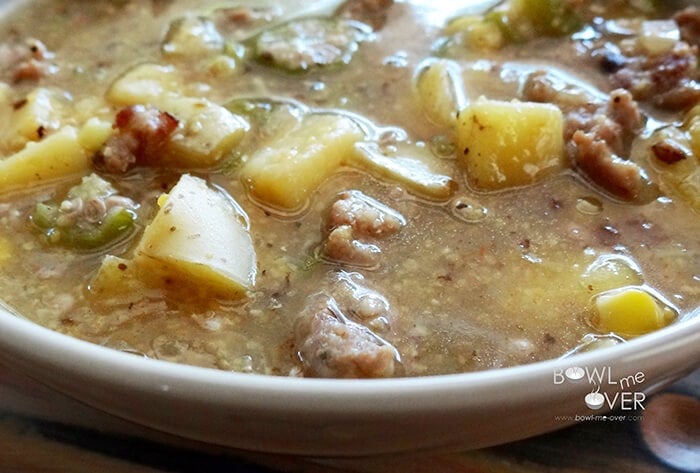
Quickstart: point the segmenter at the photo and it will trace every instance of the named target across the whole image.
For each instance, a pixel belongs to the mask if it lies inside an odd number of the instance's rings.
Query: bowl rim
[[[0,309],[0,362],[64,395],[129,422],[182,438],[243,451],[319,457],[351,457],[408,452],[462,451],[501,444],[549,432],[579,422],[579,414],[590,415],[582,399],[591,391],[591,383],[554,383],[553,374],[574,366],[592,368],[608,366],[608,376],[614,370],[619,380],[642,372],[649,377],[633,390],[649,395],[700,366],[700,317],[696,316],[649,335],[616,346],[577,355],[517,366],[468,373],[382,379],[320,379],[231,372],[140,357],[62,334]],[[623,390],[606,385],[604,391],[616,396]]]

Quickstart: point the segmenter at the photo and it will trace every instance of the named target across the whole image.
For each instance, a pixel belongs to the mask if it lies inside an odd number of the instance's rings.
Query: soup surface
[[[17,313],[54,330],[135,355],[232,371],[311,377],[392,377],[465,372],[517,365],[624,342],[690,316],[700,304],[700,86],[697,61],[700,44],[700,9],[677,2],[632,1],[592,2],[517,0],[487,9],[439,11],[417,4],[390,1],[310,2],[141,1],[79,2],[38,0],[5,13],[0,50],[0,295]]]

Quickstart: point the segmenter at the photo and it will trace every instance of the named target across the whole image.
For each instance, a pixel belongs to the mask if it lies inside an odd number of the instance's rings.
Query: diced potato
[[[77,129],[73,127],[65,127],[41,141],[28,143],[24,149],[9,157],[0,160],[0,194],[21,188],[44,183],[74,175],[86,175],[90,169],[89,155],[79,142]]]
[[[172,165],[190,167],[206,167],[214,165],[225,153],[229,151],[240,142],[249,127],[248,123],[245,119],[233,114],[225,108],[206,99],[166,95],[154,101],[157,107],[166,111],[178,119],[179,125],[172,139],[166,143],[166,162]]]
[[[440,59],[427,62],[419,66],[416,75],[416,91],[425,112],[429,119],[438,125],[453,127],[456,121],[457,111],[463,107],[465,103],[463,92],[464,86],[462,82],[459,68],[455,62],[448,60]]]
[[[62,119],[65,114],[68,101],[59,91],[45,88],[37,88],[28,94],[25,100],[15,107],[11,115],[8,126],[4,132],[4,142],[6,147],[15,151],[21,149],[28,141],[38,141],[46,135],[58,129],[62,124]]]
[[[634,286],[627,287],[603,293],[597,296],[594,301],[595,313],[593,323],[596,328],[602,332],[614,332],[621,335],[632,336],[642,335],[666,326],[677,317],[677,313],[673,308],[659,300],[643,288]]]
[[[357,144],[358,153],[354,155],[352,164],[364,169],[379,178],[393,180],[403,185],[410,191],[428,199],[441,201],[448,200],[452,195],[457,185],[452,178],[432,171],[426,163],[418,159],[406,157],[392,157],[384,155],[377,147],[365,143]]]
[[[461,167],[465,170],[469,183],[478,190],[497,190],[534,183],[549,174],[564,167],[563,156],[563,113],[556,107],[550,104],[513,101],[507,102],[481,98],[463,109],[459,114],[457,126],[458,156]]]
[[[142,268],[152,268],[149,272],[164,276],[162,281],[182,281],[202,287],[227,297],[239,297],[254,286],[256,267],[256,257],[252,241],[245,223],[245,215],[223,194],[210,188],[202,179],[184,174],[164,200],[159,200],[162,206],[152,222],[146,228],[135,252],[134,260]]]
[[[83,125],[78,133],[78,140],[80,144],[88,153],[92,154],[100,150],[109,137],[112,135],[113,131],[112,124],[107,121],[101,120],[97,118],[91,118]]]
[[[103,259],[101,264],[95,276],[89,286],[91,294],[102,297],[125,294],[136,290],[140,285],[137,267],[131,260],[111,255],[106,255]]]
[[[654,56],[669,53],[677,45],[681,38],[680,31],[676,22],[672,20],[651,20],[642,22],[641,33],[638,38],[639,44],[645,51]]]
[[[644,283],[641,270],[637,264],[630,258],[622,255],[612,254],[605,254],[600,256],[592,263],[587,267],[581,278],[582,284],[590,291],[597,293],[626,286],[639,285]]]
[[[100,95],[96,96],[89,96],[78,100],[72,105],[70,116],[71,122],[67,123],[72,125],[77,124],[83,124],[91,119],[98,118],[98,119],[110,121],[114,113],[114,107],[105,100],[104,96]]]
[[[196,168],[213,166],[227,152],[231,150],[243,137],[249,126],[247,121],[208,99],[183,96],[179,94],[183,86],[181,80],[172,67],[152,64],[144,64],[133,69],[114,83],[107,94],[108,100],[123,106],[142,104],[150,104],[176,117],[179,123],[172,140],[168,141],[163,162],[169,165]]]
[[[268,205],[290,211],[297,210],[304,206],[310,196],[320,185],[355,153],[354,144],[364,138],[364,134],[357,124],[349,118],[339,115],[313,114],[305,117],[299,127],[284,132],[274,137],[256,151],[242,169],[242,178],[253,196]]]
[[[165,66],[149,63],[136,66],[127,72],[112,84],[106,94],[106,99],[117,105],[125,106],[139,104],[152,104],[166,93],[178,93],[182,88],[182,81],[173,66]]]

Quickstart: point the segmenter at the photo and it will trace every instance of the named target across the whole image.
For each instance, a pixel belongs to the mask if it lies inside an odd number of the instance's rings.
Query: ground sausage
[[[351,321],[341,313],[332,299],[320,299],[315,305],[315,309],[301,316],[297,322],[296,339],[296,347],[302,363],[303,375],[309,377],[334,378],[379,378],[395,376],[400,362],[397,351],[393,346],[376,335],[366,327]]]
[[[615,196],[624,200],[636,200],[643,196],[646,183],[643,170],[636,164],[622,158],[628,156],[632,140],[643,126],[644,118],[631,93],[624,89],[613,90],[606,102],[574,87],[555,83],[546,73],[539,71],[530,75],[526,81],[523,90],[523,95],[526,100],[553,103],[561,108],[565,116],[564,135],[571,164],[575,169],[579,169],[593,182]]]
[[[677,13],[673,17],[679,28],[681,33],[681,38],[689,44],[700,47],[700,8],[695,6],[691,6]]]
[[[649,101],[660,107],[668,109],[682,109],[694,106],[700,98],[700,92],[697,80],[697,48],[681,41],[670,52],[654,56],[641,55],[627,58],[624,66],[611,75],[611,80],[614,87],[623,88],[630,91],[637,100]]]
[[[641,168],[635,163],[621,159],[613,154],[605,141],[596,138],[594,133],[579,131],[575,132],[572,138],[573,149],[572,153],[576,163],[591,180],[612,194],[624,200],[631,201],[637,200],[642,194],[645,183],[642,177]]]
[[[153,164],[158,162],[164,146],[178,126],[178,120],[168,113],[151,106],[135,105],[123,109],[117,113],[113,127],[116,131],[114,135],[109,138],[102,150],[96,158],[96,164],[104,167],[108,172],[122,173],[135,164]]]
[[[366,195],[358,191],[347,191],[340,194],[338,199],[331,207],[327,224],[330,229],[343,225],[349,225],[353,230],[355,235],[359,237],[373,237],[378,238],[392,235],[399,231],[405,223],[404,219],[399,213]]]
[[[578,129],[568,122],[566,128],[570,133],[568,149],[570,158],[573,164],[580,169],[596,184],[615,196],[627,201],[635,201],[646,197],[645,191],[648,184],[644,172],[640,166],[626,159],[630,152],[631,141],[643,125],[644,120],[637,103],[628,91],[620,89],[611,92],[609,100],[584,123],[578,123]]]
[[[341,225],[330,231],[326,240],[324,247],[324,253],[330,259],[337,262],[350,264],[355,266],[366,267],[372,267],[377,265],[379,256],[381,252],[380,248],[375,245],[367,243],[357,240],[350,225]]]
[[[44,44],[37,39],[30,38],[23,42],[15,43],[6,43],[0,44],[0,68],[4,71],[9,74],[13,82],[32,81],[36,81],[57,71],[58,67],[50,61],[55,57],[52,52],[48,50]]]
[[[619,131],[623,134],[626,141],[636,135],[641,129],[644,123],[644,119],[636,102],[628,91],[621,89],[615,89],[610,94],[610,98],[607,105],[607,115],[616,123],[621,127]]]
[[[324,246],[324,253],[330,259],[337,262],[366,267],[373,266],[377,264],[381,249],[375,244],[377,240],[391,236],[400,230],[405,224],[405,220],[402,215],[372,198],[358,191],[347,191],[340,194],[339,198],[331,207],[325,225],[327,236]]]

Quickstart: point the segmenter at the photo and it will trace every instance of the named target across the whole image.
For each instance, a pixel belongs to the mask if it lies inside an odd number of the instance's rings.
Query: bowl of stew
[[[667,4],[650,0],[465,2],[445,9],[419,1],[395,1],[86,2],[39,0],[3,3],[0,31],[0,361],[86,403],[135,422],[189,438],[248,450],[311,455],[360,455],[419,450],[479,448],[546,432],[613,410],[642,412],[647,396],[700,364],[700,242],[697,238],[700,206],[700,9],[680,1]]]

